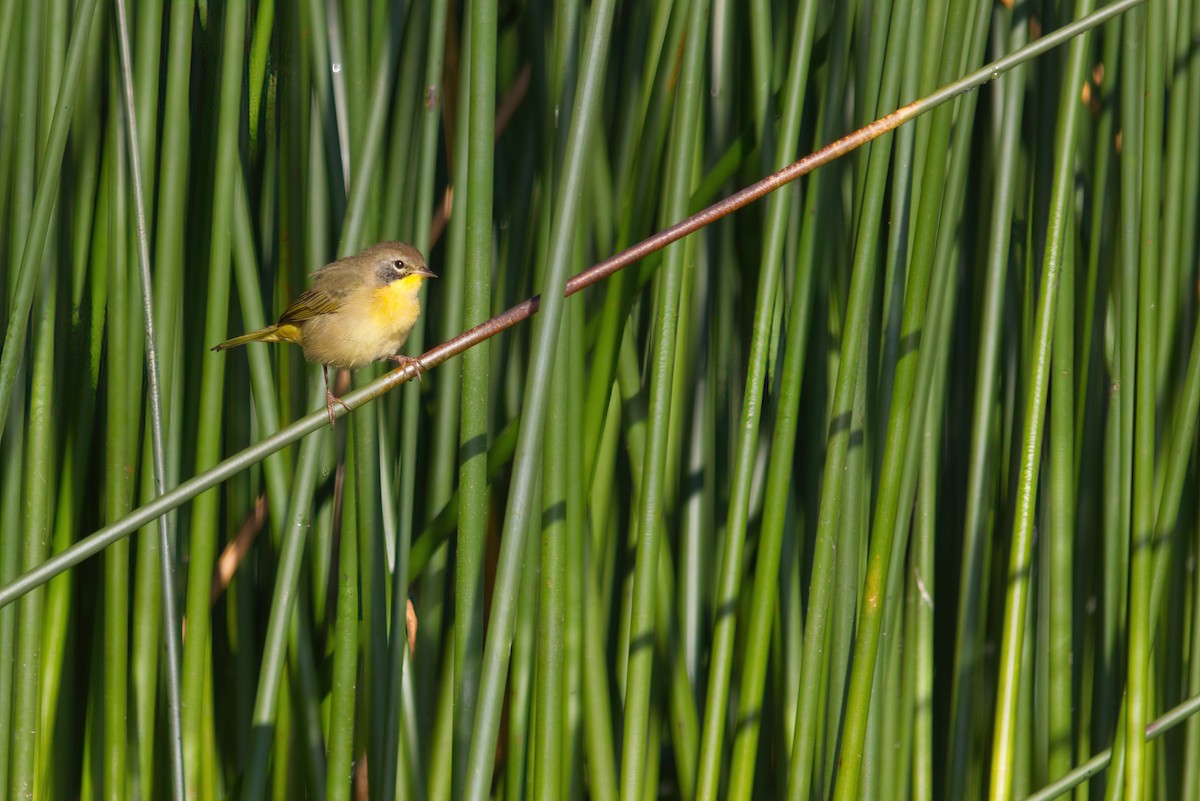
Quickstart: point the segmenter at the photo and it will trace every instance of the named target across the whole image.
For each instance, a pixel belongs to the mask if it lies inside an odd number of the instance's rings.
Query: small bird
[[[422,254],[411,245],[400,242],[383,242],[366,249],[357,255],[332,262],[313,274],[313,286],[304,292],[284,310],[277,323],[223,342],[213,347],[214,351],[229,349],[252,341],[293,343],[302,346],[305,359],[323,365],[327,394],[327,410],[331,426],[334,422],[333,403],[338,403],[350,410],[329,388],[328,367],[353,369],[381,359],[390,359],[402,365],[412,365],[419,374],[423,366],[419,359],[398,355],[420,313],[419,291],[425,279],[437,277],[426,265]]]

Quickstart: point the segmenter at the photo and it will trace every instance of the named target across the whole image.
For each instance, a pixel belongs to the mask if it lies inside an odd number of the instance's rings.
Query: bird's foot
[[[334,425],[335,417],[333,407],[334,403],[341,405],[347,412],[351,411],[349,406],[342,400],[336,396],[327,388],[327,411],[331,427],[331,429]]]
[[[398,354],[387,357],[402,367],[411,367],[414,371],[419,381],[422,381],[422,374],[425,369],[423,362],[418,357],[411,357]]]

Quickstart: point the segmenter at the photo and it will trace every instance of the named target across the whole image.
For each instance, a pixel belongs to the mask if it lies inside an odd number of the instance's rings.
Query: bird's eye
[[[406,264],[401,260],[397,260],[393,262],[393,268],[398,272],[406,272],[407,268]]]

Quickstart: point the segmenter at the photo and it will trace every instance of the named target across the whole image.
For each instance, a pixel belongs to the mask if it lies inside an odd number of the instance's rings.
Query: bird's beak
[[[411,274],[423,276],[427,278],[437,278],[438,276],[430,270],[426,268],[420,268],[411,271]]]

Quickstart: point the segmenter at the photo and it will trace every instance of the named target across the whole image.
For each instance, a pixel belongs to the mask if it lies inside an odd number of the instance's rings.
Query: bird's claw
[[[419,357],[410,357],[397,354],[389,357],[389,359],[395,362],[402,367],[411,367],[414,371],[419,381],[422,381],[422,376],[425,366]]]
[[[350,407],[341,399],[334,395],[331,391],[327,389],[327,411],[331,427],[334,427],[335,417],[333,407],[334,403],[341,405],[347,412],[351,411]]]

